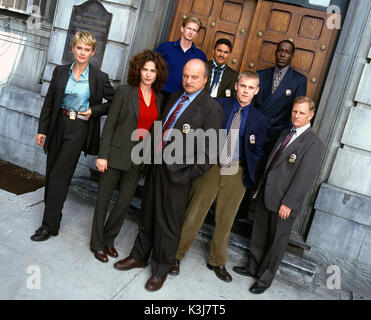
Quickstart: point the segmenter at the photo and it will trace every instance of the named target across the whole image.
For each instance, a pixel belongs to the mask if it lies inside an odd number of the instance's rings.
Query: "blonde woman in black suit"
[[[143,129],[148,131],[152,128],[154,121],[159,118],[161,111],[162,98],[160,91],[166,80],[167,76],[166,63],[156,51],[145,50],[132,58],[130,62],[127,84],[118,87],[112,102],[103,131],[96,165],[101,174],[99,184],[98,196],[95,209],[92,228],[91,243],[90,245],[96,259],[102,262],[108,262],[107,254],[114,258],[119,255],[114,247],[114,241],[122,226],[125,216],[136,190],[141,170],[139,165],[133,163],[131,157],[131,151],[138,141],[131,141],[132,133],[137,129]],[[115,189],[118,184],[120,189],[117,201],[106,222],[108,206]],[[139,135],[137,130],[136,137],[139,141],[145,137]]]
[[[75,33],[72,49],[75,59],[74,63],[55,67],[48,91],[40,114],[38,130],[36,137],[37,144],[43,147],[47,155],[44,202],[45,207],[42,225],[30,239],[34,241],[45,241],[52,235],[58,235],[61,221],[63,204],[67,196],[68,188],[82,151],[86,154],[96,155],[98,152],[100,132],[100,117],[107,114],[109,106],[114,94],[114,90],[110,83],[108,75],[91,65],[89,61],[95,53],[96,39],[92,33],[85,31]],[[102,103],[103,98],[107,99],[107,103]]]

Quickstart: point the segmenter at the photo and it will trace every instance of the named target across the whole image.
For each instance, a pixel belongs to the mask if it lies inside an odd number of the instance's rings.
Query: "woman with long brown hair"
[[[102,262],[108,262],[107,254],[115,258],[119,255],[114,247],[114,241],[121,228],[127,212],[136,190],[141,171],[141,166],[132,162],[131,155],[132,148],[144,137],[138,135],[143,129],[146,133],[152,128],[154,121],[158,119],[161,111],[162,97],[160,91],[167,78],[167,70],[166,63],[156,51],[146,50],[133,57],[130,61],[127,84],[118,87],[114,96],[102,134],[96,166],[101,173],[99,181],[98,195],[94,214],[90,247],[97,259]],[[118,184],[120,189],[117,201],[106,221],[108,206],[115,189]],[[131,141],[132,133],[137,130],[137,141]]]

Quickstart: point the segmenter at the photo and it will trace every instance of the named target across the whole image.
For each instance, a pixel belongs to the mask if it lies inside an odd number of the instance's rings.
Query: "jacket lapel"
[[[136,87],[131,87],[131,99],[132,103],[131,104],[134,110],[137,120],[139,119],[139,108],[140,110],[139,103],[139,90],[138,86],[134,86]]]
[[[69,75],[69,70],[72,64],[65,65],[65,68],[63,70],[61,77],[60,83],[62,95],[63,98],[65,91],[69,78],[70,74]]]
[[[93,65],[89,63],[89,83],[90,97],[89,102],[90,106],[93,105],[95,105],[95,96],[97,84],[96,83],[96,70],[94,66],[91,66]]]

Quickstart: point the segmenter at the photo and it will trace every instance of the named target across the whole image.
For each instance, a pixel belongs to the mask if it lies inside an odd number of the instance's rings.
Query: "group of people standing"
[[[150,260],[152,272],[144,288],[152,292],[161,289],[168,275],[177,275],[180,271],[180,262],[193,243],[211,206],[215,202],[215,226],[207,266],[219,279],[228,282],[233,279],[226,269],[228,238],[237,212],[247,190],[252,190],[257,200],[251,245],[247,265],[232,268],[236,273],[257,278],[249,292],[256,294],[264,292],[271,284],[283,256],[294,220],[319,169],[323,147],[322,143],[310,127],[310,122],[314,115],[314,103],[306,94],[306,77],[289,66],[296,47],[287,39],[279,43],[276,50],[276,66],[256,72],[246,71],[239,74],[227,66],[233,43],[224,38],[216,40],[211,61],[207,61],[204,53],[192,43],[201,27],[200,19],[193,17],[183,20],[180,40],[161,44],[156,50],[144,50],[130,60],[127,83],[113,89],[106,74],[88,63],[95,52],[96,40],[90,32],[76,32],[72,48],[75,59],[74,63],[56,67],[41,111],[36,141],[47,153],[44,218],[41,226],[30,239],[34,241],[43,241],[58,234],[64,201],[81,153],[97,155],[96,166],[100,173],[98,194],[93,217],[90,247],[98,261],[107,262],[109,257],[119,257],[113,243],[120,231],[141,175],[146,174],[137,237],[129,256],[115,263],[114,268],[121,271],[146,267]],[[173,131],[182,132],[177,137],[184,145],[182,163],[153,163],[145,166],[132,161],[132,150],[152,134],[155,120],[162,121],[161,143],[150,142],[150,157],[157,153],[162,154],[174,141]],[[190,151],[186,139],[191,129],[204,131],[225,129],[225,139],[213,162],[215,151],[209,143],[202,147],[206,162],[186,162],[190,154],[195,160],[201,146],[195,140]],[[113,208],[108,214],[108,205],[118,185],[119,195]],[[107,114],[107,118],[100,138],[100,117]]]

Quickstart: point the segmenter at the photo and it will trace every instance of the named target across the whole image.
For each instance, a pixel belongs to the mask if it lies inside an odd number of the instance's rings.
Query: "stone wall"
[[[333,67],[328,77],[334,77],[333,83],[326,88],[329,94],[319,127],[319,134],[322,139],[327,142],[325,159],[321,175],[323,179],[327,175],[327,183],[322,183],[314,207],[316,211],[308,234],[307,244],[359,262],[371,264],[371,125],[371,92],[370,88],[371,74],[371,2],[364,0],[351,2],[350,14],[348,17],[349,31],[345,33],[339,51],[335,54]]]

